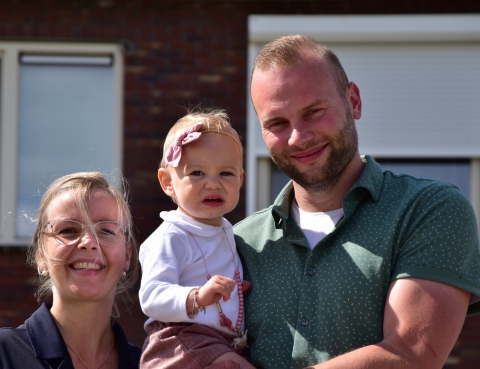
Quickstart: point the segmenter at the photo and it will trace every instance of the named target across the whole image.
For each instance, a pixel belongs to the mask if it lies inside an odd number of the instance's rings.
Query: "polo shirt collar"
[[[290,205],[294,195],[293,185],[293,181],[291,179],[286,186],[285,186],[277,197],[272,207],[272,214],[275,220],[278,222],[282,220],[287,220],[289,216],[290,210]]]
[[[382,168],[370,155],[366,155],[361,157],[363,162],[366,164],[364,169],[360,177],[357,181],[351,188],[348,192],[344,199],[350,199],[356,193],[358,193],[359,189],[363,189],[367,191],[375,202],[379,200],[382,190],[384,177]]]
[[[50,312],[50,306],[45,303],[43,303],[40,308],[35,311],[29,319],[25,323],[26,330],[36,356],[39,359],[43,359],[48,360],[52,359],[65,358],[69,357],[69,353],[58,328]]]
[[[373,200],[377,202],[381,194],[383,183],[383,172],[381,167],[371,156],[367,155],[361,157],[363,162],[366,164],[364,169],[360,177],[347,193],[344,199],[344,210],[348,205],[350,201],[355,200],[355,208],[357,203],[366,193],[370,195]],[[272,214],[277,223],[288,219],[290,212],[290,205],[294,195],[293,184],[291,180],[283,189],[277,197],[272,207]]]

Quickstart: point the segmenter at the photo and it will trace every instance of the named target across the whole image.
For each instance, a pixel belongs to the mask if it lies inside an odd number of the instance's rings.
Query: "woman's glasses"
[[[89,227],[94,238],[96,238],[99,244],[106,247],[112,247],[119,243],[124,237],[126,226],[119,222],[107,221],[103,221],[93,224],[91,229],[91,227],[74,220],[57,220],[53,221],[48,221],[45,226],[45,229],[49,229],[50,232],[45,231],[44,233],[52,237],[60,244],[68,246],[78,243],[85,233],[85,229]]]

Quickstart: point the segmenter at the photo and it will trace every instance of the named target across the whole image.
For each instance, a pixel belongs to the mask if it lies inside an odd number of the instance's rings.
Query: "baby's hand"
[[[199,289],[197,300],[198,306],[208,306],[213,304],[219,301],[223,296],[223,301],[228,301],[233,290],[234,290],[236,282],[233,279],[218,275],[214,275],[216,276],[211,277],[207,283]]]

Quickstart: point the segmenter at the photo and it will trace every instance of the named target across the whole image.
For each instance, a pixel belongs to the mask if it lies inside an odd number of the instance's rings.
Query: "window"
[[[100,171],[115,178],[121,174],[122,152],[122,90],[123,60],[119,45],[111,44],[88,45],[84,44],[0,42],[0,50],[2,57],[0,85],[0,101],[3,108],[0,112],[1,131],[0,152],[0,246],[25,245],[30,239],[35,227],[35,219],[40,200],[47,186],[58,177],[77,171]]]
[[[254,58],[264,44],[280,36],[298,33],[307,34],[326,44],[338,55],[350,79],[359,85],[363,106],[362,118],[357,122],[361,153],[392,161],[402,160],[410,167],[404,169],[418,171],[419,167],[423,177],[435,177],[438,165],[445,165],[454,171],[462,172],[460,181],[478,215],[480,215],[480,176],[479,171],[480,143],[480,63],[480,15],[372,16],[254,16],[249,17],[249,62],[248,71],[252,69]],[[285,180],[272,163],[263,141],[258,121],[248,95],[247,130],[247,172],[257,175],[247,175],[247,214],[270,204],[275,193]]]

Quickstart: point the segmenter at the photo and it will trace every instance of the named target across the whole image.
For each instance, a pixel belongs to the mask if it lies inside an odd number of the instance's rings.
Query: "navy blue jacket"
[[[50,307],[44,303],[39,309],[35,311],[29,319],[22,325],[17,328],[0,328],[0,369],[44,369],[48,368],[55,369],[74,369],[72,361],[67,348],[52,316],[49,311]],[[113,329],[114,334],[119,353],[119,369],[138,369],[139,363],[141,352],[139,348],[128,343],[124,333],[119,324],[115,322]]]

